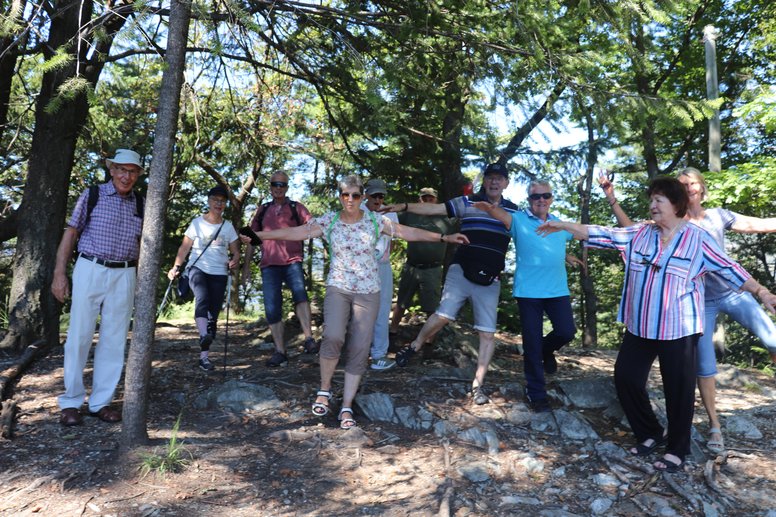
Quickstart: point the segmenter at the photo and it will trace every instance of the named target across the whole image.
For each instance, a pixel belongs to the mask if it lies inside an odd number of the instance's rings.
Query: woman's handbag
[[[184,271],[177,280],[176,293],[180,299],[187,301],[191,300],[193,296],[193,293],[190,286],[189,277],[189,271],[203,255],[213,241],[215,241],[223,226],[226,221],[224,221],[219,228],[213,237],[208,243],[197,258],[191,265],[186,267]]]

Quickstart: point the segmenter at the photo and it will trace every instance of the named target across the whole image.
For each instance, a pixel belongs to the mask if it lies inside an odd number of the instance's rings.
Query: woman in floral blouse
[[[331,382],[344,345],[346,349],[345,375],[342,406],[339,413],[340,428],[348,429],[356,425],[353,415],[352,404],[362,376],[366,369],[379,302],[380,285],[375,247],[379,233],[412,241],[420,241],[468,244],[468,239],[461,234],[444,235],[395,223],[378,214],[364,212],[359,205],[365,188],[357,176],[348,176],[339,183],[340,199],[342,210],[311,219],[306,225],[258,233],[258,238],[272,240],[304,240],[322,236],[327,241],[331,259],[324,302],[324,331],[320,352],[321,384],[312,407],[313,414],[321,417],[328,414],[331,396]]]

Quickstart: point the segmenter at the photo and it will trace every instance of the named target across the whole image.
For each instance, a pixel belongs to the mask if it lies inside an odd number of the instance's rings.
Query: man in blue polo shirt
[[[475,207],[485,210],[508,227],[516,247],[516,268],[514,278],[513,296],[517,299],[523,330],[524,367],[527,386],[525,390],[530,407],[537,412],[546,412],[551,410],[546,394],[544,373],[552,374],[558,369],[554,353],[574,338],[576,332],[570,300],[566,268],[566,243],[573,238],[569,232],[562,231],[543,237],[536,235],[536,228],[548,220],[558,220],[548,212],[553,200],[552,189],[548,182],[536,180],[531,182],[528,196],[529,208],[509,213],[494,205],[488,206],[484,203],[476,203]],[[543,320],[545,312],[552,323],[552,331],[543,337]]]

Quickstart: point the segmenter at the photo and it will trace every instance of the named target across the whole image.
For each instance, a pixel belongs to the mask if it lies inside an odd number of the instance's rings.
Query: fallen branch
[[[438,513],[438,517],[450,517],[451,514],[450,511],[451,506],[450,503],[452,499],[454,491],[453,486],[448,486],[446,489],[441,501]]]
[[[0,439],[13,439],[13,421],[16,408],[16,402],[13,400],[7,400],[2,402],[2,405],[0,411]]]
[[[12,382],[16,381],[26,370],[29,365],[41,354],[48,351],[45,340],[38,340],[28,346],[15,363],[0,373],[0,400],[3,400],[9,396],[7,392],[8,388]]]
[[[678,494],[690,503],[693,509],[693,510],[697,511],[701,506],[699,500],[677,482],[674,479],[672,474],[665,472],[663,474],[663,478],[670,487]]]

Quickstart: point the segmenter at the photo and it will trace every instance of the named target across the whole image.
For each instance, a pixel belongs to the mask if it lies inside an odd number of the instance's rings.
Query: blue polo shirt
[[[511,236],[514,242],[516,251],[516,270],[514,276],[513,296],[525,298],[551,298],[570,295],[565,264],[566,250],[566,243],[574,237],[567,231],[556,232],[543,237],[536,234],[536,230],[543,222],[526,209],[512,213]],[[558,220],[556,216],[548,215],[548,220]]]

